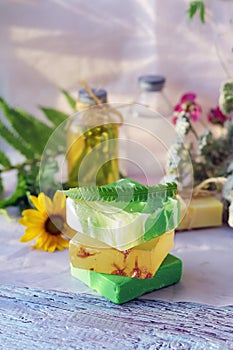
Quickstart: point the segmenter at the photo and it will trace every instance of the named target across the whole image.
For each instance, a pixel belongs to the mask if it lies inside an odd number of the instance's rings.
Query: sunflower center
[[[45,226],[46,231],[52,235],[56,236],[61,234],[63,229],[64,221],[62,217],[58,215],[54,215],[47,219]]]

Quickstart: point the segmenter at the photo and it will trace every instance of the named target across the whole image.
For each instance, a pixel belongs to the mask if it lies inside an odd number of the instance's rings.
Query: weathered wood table
[[[225,307],[216,307],[186,302],[171,302],[151,300],[135,300],[120,306],[112,304],[102,298],[91,295],[69,293],[50,291],[41,291],[24,288],[16,288],[1,286],[0,291],[0,308],[1,312],[0,321],[0,348],[9,350],[16,349],[52,349],[139,349],[209,349],[233,349],[233,306]]]

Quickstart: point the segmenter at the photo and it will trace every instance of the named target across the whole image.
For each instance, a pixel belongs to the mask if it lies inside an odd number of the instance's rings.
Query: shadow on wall
[[[113,95],[129,96],[130,102],[136,93],[137,77],[142,74],[157,73],[167,76],[167,92],[173,105],[186,90],[195,91],[200,97],[200,103],[209,107],[216,104],[220,82],[226,77],[219,62],[214,45],[219,33],[226,32],[230,35],[224,35],[224,47],[232,46],[231,38],[232,24],[229,25],[232,1],[212,0],[208,5],[212,13],[210,21],[203,25],[196,19],[190,23],[186,17],[187,1],[183,0],[171,8],[171,0],[126,0],[122,2],[102,0],[91,2],[76,0],[50,0],[42,3],[35,0],[16,2],[2,0],[0,4],[0,16],[1,50],[0,54],[1,94],[10,102],[29,109],[32,113],[36,112],[36,105],[41,104],[61,108],[66,107],[59,95],[57,86],[61,86],[71,91],[76,91],[80,80],[84,79],[97,88],[104,87]]]
[[[128,92],[132,90],[138,75],[145,71],[154,71],[156,58],[155,51],[155,32],[154,28],[155,6],[155,0],[150,2],[128,0],[124,2],[124,7],[117,2],[100,1],[96,2],[70,1],[48,1],[43,3],[34,1],[10,4],[5,0],[0,5],[2,42],[3,51],[0,55],[7,73],[5,80],[9,81],[8,96],[3,96],[17,103],[22,103],[31,107],[39,102],[53,104],[57,97],[57,89],[54,91],[54,85],[70,88],[77,87],[79,80],[84,79],[91,82],[97,87],[101,85],[108,88],[108,84],[115,86],[116,91]]]
[[[207,108],[213,107],[218,103],[219,93],[219,89],[222,82],[227,79],[227,75],[220,61],[224,61],[233,78],[233,56],[232,49],[233,43],[232,39],[233,25],[231,20],[232,12],[232,1],[211,0],[210,2],[206,2],[207,9],[206,18],[206,23],[202,24],[197,16],[190,22],[186,13],[188,1],[181,1],[170,12],[168,9],[170,5],[168,0],[157,1],[157,12],[159,15],[156,19],[156,29],[157,37],[163,39],[157,41],[158,66],[160,71],[165,71],[167,76],[169,77],[167,87],[168,94],[174,98],[175,97],[175,103],[183,93],[188,91],[192,91],[196,92],[201,105]]]

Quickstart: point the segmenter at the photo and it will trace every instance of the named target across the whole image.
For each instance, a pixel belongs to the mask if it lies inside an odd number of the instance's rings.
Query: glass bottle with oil
[[[86,186],[97,186],[111,183],[119,179],[118,154],[118,129],[121,121],[117,112],[107,104],[107,92],[102,89],[91,89],[92,95],[86,89],[80,89],[77,104],[77,113],[70,118],[67,129],[67,149],[68,183],[69,187]]]

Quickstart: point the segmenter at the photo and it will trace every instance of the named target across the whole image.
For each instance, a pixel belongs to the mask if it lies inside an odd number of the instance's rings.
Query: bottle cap
[[[86,104],[95,104],[95,102],[92,96],[90,96],[87,90],[83,89],[80,89],[78,93],[78,98],[81,103]],[[102,103],[106,103],[107,101],[107,94],[106,90],[102,89],[91,89],[92,91],[95,95]]]
[[[138,80],[140,88],[145,91],[161,91],[164,85],[166,79],[165,78],[165,77],[157,75],[146,75],[138,77]]]

